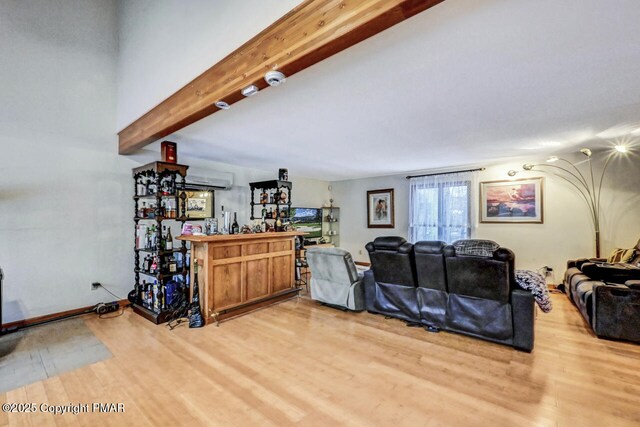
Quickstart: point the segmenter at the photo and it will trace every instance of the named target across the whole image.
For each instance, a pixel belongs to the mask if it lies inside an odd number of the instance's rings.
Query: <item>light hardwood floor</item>
[[[640,345],[596,339],[564,295],[553,295],[554,310],[549,314],[537,313],[535,350],[530,355],[506,347],[450,333],[431,333],[368,313],[346,313],[318,305],[301,297],[221,324],[193,331],[183,326],[173,331],[153,325],[129,311],[116,319],[102,320],[90,315],[85,322],[115,355],[110,359],[0,395],[0,402],[28,402],[58,404],[85,402],[123,402],[126,413],[64,415],[0,413],[0,425],[144,425],[214,425],[237,426],[327,425],[390,426],[611,426],[640,425]]]

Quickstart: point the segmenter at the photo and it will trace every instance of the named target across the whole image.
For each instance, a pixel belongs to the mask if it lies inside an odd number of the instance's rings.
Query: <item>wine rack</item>
[[[188,219],[185,215],[186,209],[186,177],[188,166],[163,162],[155,162],[133,169],[135,210],[134,214],[135,232],[134,237],[135,241],[134,248],[135,299],[132,303],[133,311],[156,324],[164,323],[169,320],[169,311],[166,302],[166,284],[176,276],[181,276],[183,284],[187,285],[187,278],[189,267],[187,261],[187,241],[181,241],[179,248],[167,250],[161,246],[163,223],[169,222],[169,226],[176,222],[181,226]],[[141,297],[142,291],[141,275],[158,282],[158,295],[164,295],[164,303],[156,308],[152,305],[145,304]],[[155,223],[155,235],[156,247],[141,247],[141,237],[139,233],[139,226],[143,221],[151,225]],[[156,257],[158,264],[157,271],[146,271],[140,264],[140,253],[149,254]],[[181,253],[182,263],[181,268],[175,272],[170,272],[163,270],[163,266],[167,266],[169,257]],[[187,292],[185,285],[183,292]]]
[[[269,207],[272,212],[275,207],[275,217],[266,217],[267,220],[275,220],[279,217],[281,222],[285,223],[289,222],[290,213],[292,202],[292,183],[289,181],[275,180],[263,181],[250,183],[251,197],[250,208],[251,206],[251,214],[250,219],[253,220],[262,218],[262,214],[256,217],[255,206],[262,206],[261,210]],[[269,194],[273,189],[274,200],[264,198],[263,194]],[[260,190],[260,193],[256,202],[256,190]],[[282,196],[284,193],[284,199]]]

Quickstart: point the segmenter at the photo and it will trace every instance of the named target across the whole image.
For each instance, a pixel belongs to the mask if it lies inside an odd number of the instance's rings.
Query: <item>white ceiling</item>
[[[441,4],[316,65],[289,78],[283,86],[265,90],[178,132],[172,139],[181,141],[180,152],[231,164],[269,169],[288,166],[290,173],[328,180],[338,180],[454,166],[487,164],[515,157],[540,157],[554,153],[570,151],[581,145],[598,147],[618,138],[633,140],[640,137],[640,0],[447,0]]]

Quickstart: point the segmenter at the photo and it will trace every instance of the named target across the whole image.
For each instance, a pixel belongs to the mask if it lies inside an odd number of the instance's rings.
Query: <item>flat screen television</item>
[[[298,231],[308,233],[308,235],[304,236],[305,239],[318,238],[322,237],[322,210],[318,208],[291,207],[290,218],[294,228]]]

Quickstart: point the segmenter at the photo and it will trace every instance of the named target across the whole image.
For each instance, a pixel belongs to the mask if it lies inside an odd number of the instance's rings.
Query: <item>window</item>
[[[440,175],[412,178],[410,182],[410,208],[409,237],[412,242],[424,240],[440,240],[451,243],[459,239],[466,239],[472,236],[474,220],[472,213],[472,194],[475,187],[476,173],[468,172],[464,173]]]

